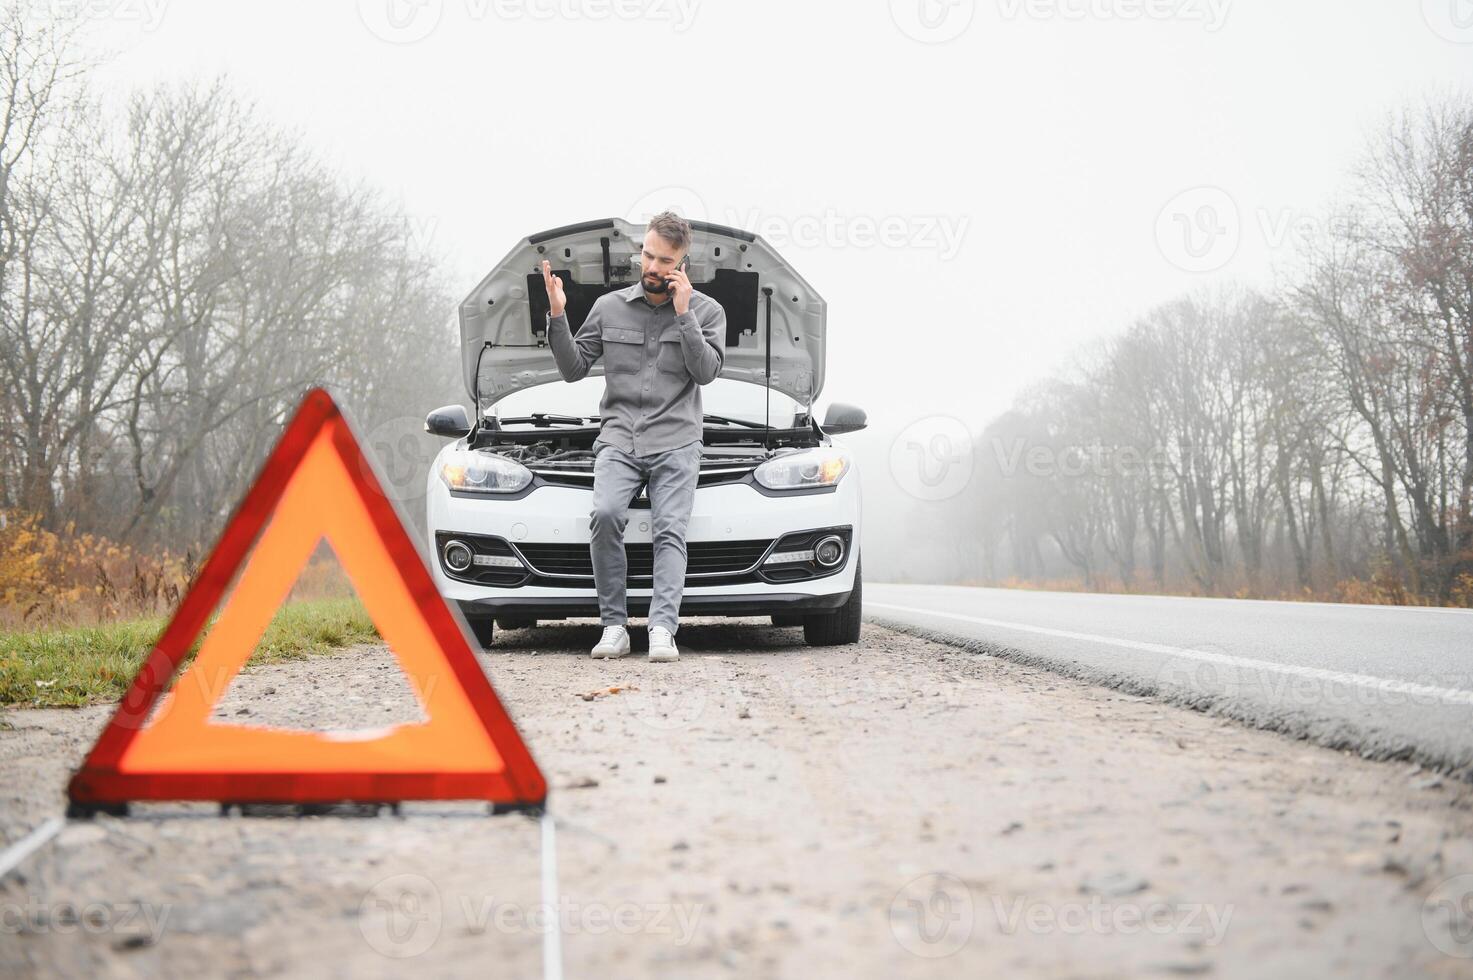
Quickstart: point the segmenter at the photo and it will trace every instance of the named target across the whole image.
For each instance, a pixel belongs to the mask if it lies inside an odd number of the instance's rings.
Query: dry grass
[[[56,533],[41,527],[35,517],[0,510],[0,631],[102,625],[163,615],[176,608],[198,568],[201,549],[147,551],[91,534],[79,534],[70,526]],[[292,589],[292,600],[343,598],[353,594],[350,585],[330,550],[324,544],[305,569]]]
[[[42,528],[33,517],[0,511],[0,704],[35,706],[73,706],[118,699],[131,681],[197,572],[195,553],[147,552],[68,528],[55,532]],[[299,576],[286,605],[278,612],[258,645],[251,663],[298,658],[374,639],[377,633],[330,550],[324,544]]]
[[[167,622],[162,616],[105,625],[26,631],[0,632],[0,704],[39,707],[77,706],[120,699]],[[291,602],[278,612],[257,646],[250,664],[293,660],[375,639],[379,634],[356,597]]]

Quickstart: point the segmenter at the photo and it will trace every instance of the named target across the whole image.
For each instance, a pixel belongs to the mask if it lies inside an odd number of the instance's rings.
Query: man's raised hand
[[[542,263],[542,270],[546,292],[548,297],[551,316],[559,316],[564,312],[566,300],[564,285],[560,277],[553,274],[551,268],[550,261],[544,259]]]

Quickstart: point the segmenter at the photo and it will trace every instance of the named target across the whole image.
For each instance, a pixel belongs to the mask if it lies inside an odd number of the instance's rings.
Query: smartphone
[[[686,270],[688,269],[689,254],[687,253],[681,260],[676,267],[677,269]],[[665,277],[665,282],[668,288],[673,282],[673,277]]]

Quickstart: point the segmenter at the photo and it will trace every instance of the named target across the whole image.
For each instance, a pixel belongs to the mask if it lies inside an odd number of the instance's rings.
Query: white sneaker
[[[589,653],[592,658],[618,658],[626,655],[632,650],[626,627],[621,624],[605,627],[601,638]]]
[[[671,633],[667,627],[657,626],[649,629],[649,644],[648,661],[653,662],[672,662],[678,660],[679,654]]]

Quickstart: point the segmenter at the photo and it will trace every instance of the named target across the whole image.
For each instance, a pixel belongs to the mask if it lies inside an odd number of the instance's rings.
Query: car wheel
[[[537,624],[537,620],[532,618],[518,617],[502,617],[495,620],[497,626],[504,630],[521,629],[533,627]]]
[[[800,613],[788,613],[786,614],[772,614],[771,619],[772,625],[778,627],[790,627],[803,625],[806,617]]]
[[[859,560],[857,556],[853,589],[844,605],[832,613],[808,615],[803,622],[806,645],[819,646],[848,644],[857,642],[860,634],[862,607],[862,577]]]
[[[468,620],[472,633],[482,649],[490,648],[493,644],[495,621],[489,618],[478,618]]]

